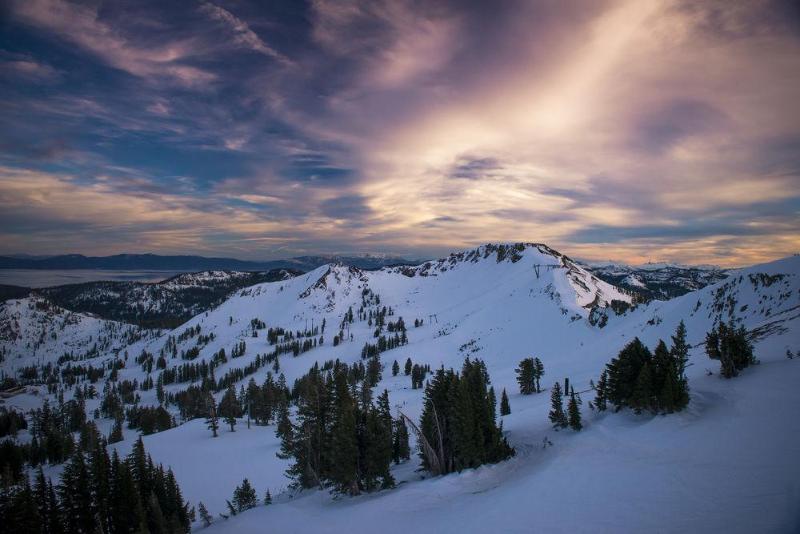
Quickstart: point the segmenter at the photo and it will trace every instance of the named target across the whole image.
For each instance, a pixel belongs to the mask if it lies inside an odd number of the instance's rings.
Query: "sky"
[[[318,0],[110,1],[10,0],[0,3],[0,254],[55,254],[178,253],[268,259],[313,253],[381,253],[431,258],[486,242],[543,242],[576,258],[629,262],[668,261],[735,266],[767,261],[800,252],[800,4],[788,0],[498,0],[494,1]]]

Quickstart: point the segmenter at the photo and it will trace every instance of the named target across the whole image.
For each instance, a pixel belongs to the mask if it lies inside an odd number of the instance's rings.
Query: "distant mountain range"
[[[715,266],[702,265],[694,266],[661,263],[633,266],[611,263],[589,265],[586,267],[592,274],[609,283],[637,295],[639,301],[660,300],[667,300],[724,280],[731,272]]]
[[[170,256],[151,254],[123,254],[99,257],[70,254],[47,257],[22,257],[0,256],[0,269],[72,270],[77,269],[108,270],[123,270],[194,271],[217,270],[254,271],[266,271],[274,269],[294,269],[302,271],[308,271],[328,263],[340,262],[363,269],[375,269],[387,266],[414,264],[420,261],[411,261],[403,258],[371,255],[355,256],[303,256],[279,260],[263,261],[251,261],[228,258],[193,256]]]

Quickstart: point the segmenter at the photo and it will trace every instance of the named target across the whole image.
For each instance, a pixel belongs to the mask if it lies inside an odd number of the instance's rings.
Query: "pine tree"
[[[123,440],[122,420],[118,418],[115,422],[111,432],[108,438],[108,443],[111,444],[119,442]]]
[[[617,357],[613,359],[606,367],[607,375],[606,399],[618,409],[625,406],[633,408],[637,406],[641,409],[642,405],[634,399],[638,378],[643,367],[650,364],[652,357],[649,349],[636,337],[622,349]]]
[[[518,383],[520,388],[520,393],[524,395],[528,395],[536,392],[536,377],[535,362],[533,358],[526,358],[520,361],[519,366],[516,370]]]
[[[537,356],[534,360],[534,368],[535,374],[534,374],[536,382],[536,389],[537,393],[541,392],[540,383],[540,379],[544,376],[545,372],[543,364]]]
[[[279,438],[290,437],[292,432],[292,425],[289,416],[289,407],[284,403],[279,406],[277,421],[276,434]]]
[[[599,411],[605,411],[607,408],[607,379],[608,373],[604,370],[599,379],[597,384],[595,388],[596,392],[594,403],[595,408]]]
[[[566,414],[564,412],[561,387],[560,382],[556,382],[551,391],[551,409],[549,413],[549,418],[555,429],[564,428],[568,426],[568,422]]]
[[[410,457],[409,436],[405,420],[401,417],[394,422],[393,445],[392,456],[395,464],[399,464],[402,460],[408,460]]]
[[[340,492],[355,495],[360,494],[358,466],[359,452],[356,431],[356,424],[355,403],[350,393],[345,374],[341,372],[335,376],[335,404],[330,448],[331,460],[330,478],[336,490]]]
[[[465,359],[460,376],[451,369],[446,371],[442,368],[436,371],[426,387],[423,411],[420,427],[421,454],[424,468],[435,474],[443,474],[466,468],[476,467],[484,463],[495,463],[512,456],[515,452],[502,435],[502,428],[496,425],[496,399],[492,398],[488,373],[482,361]]]
[[[747,338],[747,332],[742,325],[737,330],[732,321],[728,324],[722,323],[706,334],[706,351],[709,358],[720,360],[720,374],[725,378],[731,378],[737,376],[739,372],[750,365],[758,363],[753,354],[753,346]]]
[[[633,395],[630,402],[630,406],[634,409],[635,413],[640,414],[643,409],[651,409],[653,405],[653,383],[650,363],[646,362],[641,368],[635,384]]]
[[[506,392],[505,388],[504,388],[501,395],[500,412],[501,416],[509,415],[511,412],[508,398]]]
[[[235,432],[234,428],[237,422],[237,417],[241,416],[241,408],[233,385],[231,384],[228,388],[220,401],[219,410],[220,415],[223,417],[226,424],[230,425],[231,432]]]
[[[269,489],[267,489],[266,494],[264,500],[264,504],[267,505],[271,505],[272,503],[272,497]]]
[[[219,423],[217,413],[216,404],[214,399],[210,392],[208,392],[207,398],[206,402],[208,407],[208,415],[206,421],[207,428],[212,431],[212,437],[218,437]]]
[[[198,511],[204,527],[208,527],[213,522],[213,518],[209,513],[205,506],[202,502],[199,502],[198,507]]]
[[[397,376],[399,373],[400,368],[398,363],[397,360],[394,360],[392,367],[392,374],[393,376]]]
[[[251,508],[254,508],[258,503],[257,494],[247,478],[244,478],[241,484],[234,490],[232,503],[237,513],[240,513]]]
[[[404,368],[404,374],[407,376],[411,375],[412,370],[413,366],[411,358],[410,357],[406,360]]]
[[[59,488],[59,496],[65,520],[66,530],[70,532],[93,532],[95,525],[95,508],[92,497],[90,475],[82,452],[76,450],[64,469]]]
[[[575,394],[574,389],[572,389],[570,393],[570,399],[568,403],[568,421],[569,427],[579,432],[582,428],[581,415],[579,405],[581,404],[580,397]]]
[[[25,477],[22,484],[15,489],[11,495],[11,502],[9,506],[11,514],[5,514],[6,523],[2,525],[4,531],[11,532],[40,532],[44,524],[35,498],[35,494],[30,486],[28,478]]]
[[[101,526],[101,531],[108,531],[110,526],[109,510],[110,488],[110,480],[111,476],[110,467],[110,459],[104,445],[99,440],[95,442],[89,455],[89,470],[91,482],[90,484],[92,495],[92,499],[96,509],[96,515]]]
[[[660,339],[653,354],[652,367],[652,393],[656,400],[652,405],[655,411],[664,411],[670,413],[673,411],[675,403],[674,395],[677,393],[675,379],[676,371],[674,359],[663,340]]]
[[[671,355],[675,359],[677,372],[680,379],[685,380],[685,370],[688,364],[688,358],[689,346],[686,340],[687,333],[685,324],[683,320],[681,320],[672,339]]]
[[[51,515],[50,505],[48,497],[48,484],[41,466],[39,466],[36,473],[33,490],[35,501],[37,505],[38,513],[41,524],[41,531],[47,533],[49,532],[49,519]]]
[[[128,464],[121,461],[115,449],[111,461],[111,478],[109,502],[109,516],[111,524],[110,532],[128,532],[132,530],[145,533],[147,527],[139,492]]]

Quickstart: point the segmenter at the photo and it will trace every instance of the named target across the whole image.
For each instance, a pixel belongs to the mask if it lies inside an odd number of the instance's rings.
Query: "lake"
[[[73,270],[48,270],[26,269],[0,269],[0,285],[10,285],[37,288],[94,281],[124,281],[157,282],[171,277],[183,271],[134,271],[77,269]]]

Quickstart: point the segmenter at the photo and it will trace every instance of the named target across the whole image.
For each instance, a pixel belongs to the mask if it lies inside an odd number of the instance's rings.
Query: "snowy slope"
[[[200,348],[199,361],[244,340],[248,351],[217,369],[217,377],[229,369],[241,368],[271,349],[263,332],[252,338],[252,318],[271,326],[303,331],[326,323],[325,343],[296,357],[281,355],[280,366],[289,384],[313,365],[333,358],[358,362],[364,342],[374,342],[374,328],[359,320],[344,328],[344,341],[335,348],[331,341],[348,309],[390,307],[408,326],[409,344],[380,354],[386,369],[379,389],[388,388],[392,404],[414,419],[420,415],[423,391],[410,389],[408,376],[391,377],[392,360],[459,368],[465,356],[484,358],[496,391],[508,390],[513,414],[504,418],[504,428],[519,454],[511,461],[433,480],[416,473],[417,459],[395,469],[399,488],[357,498],[335,499],[321,492],[283,493],[272,507],[262,507],[212,527],[219,531],[261,532],[265,526],[287,532],[464,531],[555,532],[707,532],[790,532],[800,527],[800,517],[793,506],[800,501],[800,419],[792,414],[800,399],[800,359],[786,360],[786,350],[800,351],[800,257],[740,270],[724,281],[674,299],[639,306],[620,316],[604,308],[614,301],[631,302],[628,294],[601,280],[565,256],[543,245],[489,245],[417,266],[365,271],[339,264],[327,265],[295,278],[249,287],[176,329],[125,347],[132,356],[146,350],[155,354],[191,326],[215,337]],[[584,400],[585,431],[555,433],[548,424],[549,394],[519,396],[513,371],[522,357],[539,356],[547,369],[543,385],[569,377],[577,391],[586,390],[611,358],[636,335],[653,348],[659,338],[667,341],[680,320],[685,319],[693,348],[688,373],[693,400],[686,412],[666,417],[590,413]],[[240,480],[248,476],[261,497],[268,487],[275,495],[290,482],[282,475],[286,462],[275,457],[274,427],[245,428],[243,423],[213,439],[199,420],[144,439],[155,460],[171,465],[191,502],[203,501],[213,514],[225,511],[224,503]],[[738,319],[755,334],[756,354],[763,363],[731,381],[721,380],[700,346],[705,333],[718,320]],[[134,364],[120,370],[120,379],[143,379],[146,375]],[[119,451],[125,452],[136,435],[127,429]],[[141,392],[142,404],[156,404],[155,391]],[[593,310],[607,316],[603,327],[590,320]],[[180,351],[197,345],[192,336],[177,343]],[[8,402],[29,407],[31,399],[16,397]],[[268,373],[265,367],[251,376],[260,383]],[[174,384],[167,389],[176,392],[189,384]],[[168,366],[182,365],[182,359],[169,360]],[[545,436],[554,446],[542,448]]]
[[[605,281],[617,286],[634,292],[640,295],[645,299],[654,299],[665,300],[694,291],[723,280],[729,276],[732,271],[723,270],[715,266],[701,265],[693,266],[664,263],[651,263],[635,266],[624,265],[615,263],[589,263],[586,268],[592,273]]]
[[[4,356],[0,369],[12,376],[17,369],[35,364],[39,365],[57,361],[59,357],[69,354],[76,360],[117,352],[135,341],[156,336],[159,332],[143,330],[128,324],[104,320],[85,314],[70,312],[38,297],[0,302],[0,353]]]

